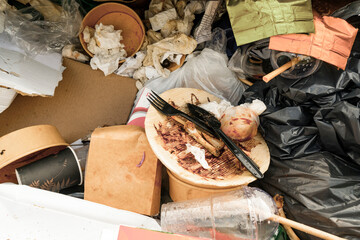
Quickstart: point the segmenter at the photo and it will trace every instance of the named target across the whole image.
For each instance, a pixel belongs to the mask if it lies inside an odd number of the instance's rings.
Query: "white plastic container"
[[[74,239],[79,240],[117,240],[120,225],[149,229],[159,231],[160,227],[155,219],[135,213],[123,210],[113,208],[100,204],[76,198],[61,194],[22,185],[18,185],[10,183],[4,183],[0,185],[0,239],[23,240],[70,240]]]
[[[15,90],[8,88],[0,87],[0,113],[1,113],[8,108],[13,101],[17,95],[17,93]]]
[[[238,190],[210,197],[211,198],[192,200],[183,202],[169,203],[162,205],[161,214],[161,227],[163,231],[213,239],[224,239],[225,236],[232,240],[241,239],[249,239],[266,240],[272,238],[278,227],[278,223],[266,219],[277,213],[277,208],[271,196],[265,192],[257,188],[244,187]]]

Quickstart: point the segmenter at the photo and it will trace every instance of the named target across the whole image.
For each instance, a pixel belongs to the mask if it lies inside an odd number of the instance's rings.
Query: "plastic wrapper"
[[[324,62],[316,73],[301,79],[285,79],[279,76],[268,83],[257,82],[244,92],[242,102],[248,102],[257,98],[263,100],[268,108],[260,117],[260,129],[269,147],[271,155],[271,164],[263,180],[259,181],[260,186],[272,195],[282,192],[285,200],[285,211],[288,217],[292,219],[347,239],[359,239],[360,233],[360,191],[360,116],[360,37],[358,33],[345,70],[339,70],[334,66]],[[338,17],[342,17],[355,27],[360,27],[360,0],[335,12]],[[301,240],[318,239],[304,233],[297,232]]]
[[[23,8],[19,10],[14,10],[8,9],[6,12],[5,31],[19,47],[31,55],[44,54],[51,52],[61,52],[61,49],[66,45],[75,42],[79,31],[82,18],[78,9],[78,3],[74,0],[63,0],[61,8],[52,6],[50,7],[41,1],[39,5]],[[50,8],[59,10],[49,16],[45,16],[44,13],[48,12]]]
[[[241,78],[248,78],[258,80],[262,80],[262,77],[273,70],[270,61],[271,50],[268,47],[269,43],[269,39],[264,39],[250,44],[244,45],[238,48],[233,55],[229,61],[228,67],[233,71]]]
[[[200,53],[189,55],[187,61],[182,68],[172,72],[168,78],[157,78],[146,82],[145,87],[153,90],[159,93],[161,93],[169,89],[180,87],[203,89],[221,98],[230,101],[234,106],[238,103],[244,90],[243,84],[239,81],[234,73],[227,68],[227,62],[228,60],[226,55],[215,51],[211,49],[206,48]]]

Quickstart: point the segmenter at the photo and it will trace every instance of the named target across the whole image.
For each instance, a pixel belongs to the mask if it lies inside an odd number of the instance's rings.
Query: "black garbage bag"
[[[273,158],[269,169],[265,174],[264,180],[260,182],[260,187],[272,194],[279,193],[284,195],[284,208],[288,218],[322,230],[347,239],[360,239],[360,169],[335,155],[328,152],[319,152],[305,157],[289,160],[280,160]],[[316,238],[305,234],[296,230],[296,234],[303,240]]]
[[[299,79],[286,79],[279,76],[268,83],[257,82],[244,93],[241,102],[248,102],[256,98],[263,100],[267,106],[267,109],[260,118],[262,132],[269,145],[272,155],[281,159],[289,159],[304,156],[323,150],[329,151],[339,155],[350,161],[360,164],[360,135],[359,118],[360,96],[360,33],[358,33],[345,71],[339,70],[334,66],[324,62],[316,73],[305,78]],[[356,27],[360,29],[360,1],[356,1],[333,13],[338,17],[343,17]]]
[[[268,109],[260,116],[260,129],[269,147],[271,155],[271,164],[263,179],[257,182],[263,189],[273,195],[280,193],[284,195],[285,203],[285,210],[289,218],[342,237],[349,239],[360,239],[360,33],[358,33],[345,70],[339,70],[334,66],[324,62],[316,73],[305,78],[299,79],[286,79],[279,76],[268,83],[256,82],[244,92],[241,102],[249,102],[256,98],[263,100]],[[355,27],[360,28],[360,1],[356,1],[335,12],[334,16],[345,19]],[[296,231],[302,240],[318,238]]]

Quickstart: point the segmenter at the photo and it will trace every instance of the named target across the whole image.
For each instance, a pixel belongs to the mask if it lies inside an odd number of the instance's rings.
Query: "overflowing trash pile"
[[[274,240],[360,239],[360,36],[360,1],[290,0],[120,0],[113,2],[101,0],[0,0],[0,226],[0,239],[94,239],[105,240],[128,239],[244,239]]]

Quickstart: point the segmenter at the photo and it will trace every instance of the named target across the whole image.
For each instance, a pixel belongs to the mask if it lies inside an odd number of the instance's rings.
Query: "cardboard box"
[[[64,58],[64,65],[66,69],[63,73],[63,79],[55,91],[54,97],[38,97],[22,96],[18,95],[10,107],[0,114],[0,137],[18,129],[34,125],[43,124],[49,124],[55,126],[63,137],[66,142],[70,143],[88,134],[97,127],[107,125],[118,125],[125,124],[131,111],[137,90],[135,86],[135,80],[113,74],[106,77],[100,70],[94,71],[88,65]]]
[[[162,165],[153,152],[149,144],[145,134],[145,130],[138,126],[124,125],[96,129],[91,136],[91,140],[86,169],[84,199],[103,204],[112,207],[152,216],[158,214],[160,209],[161,177],[161,169]]]

